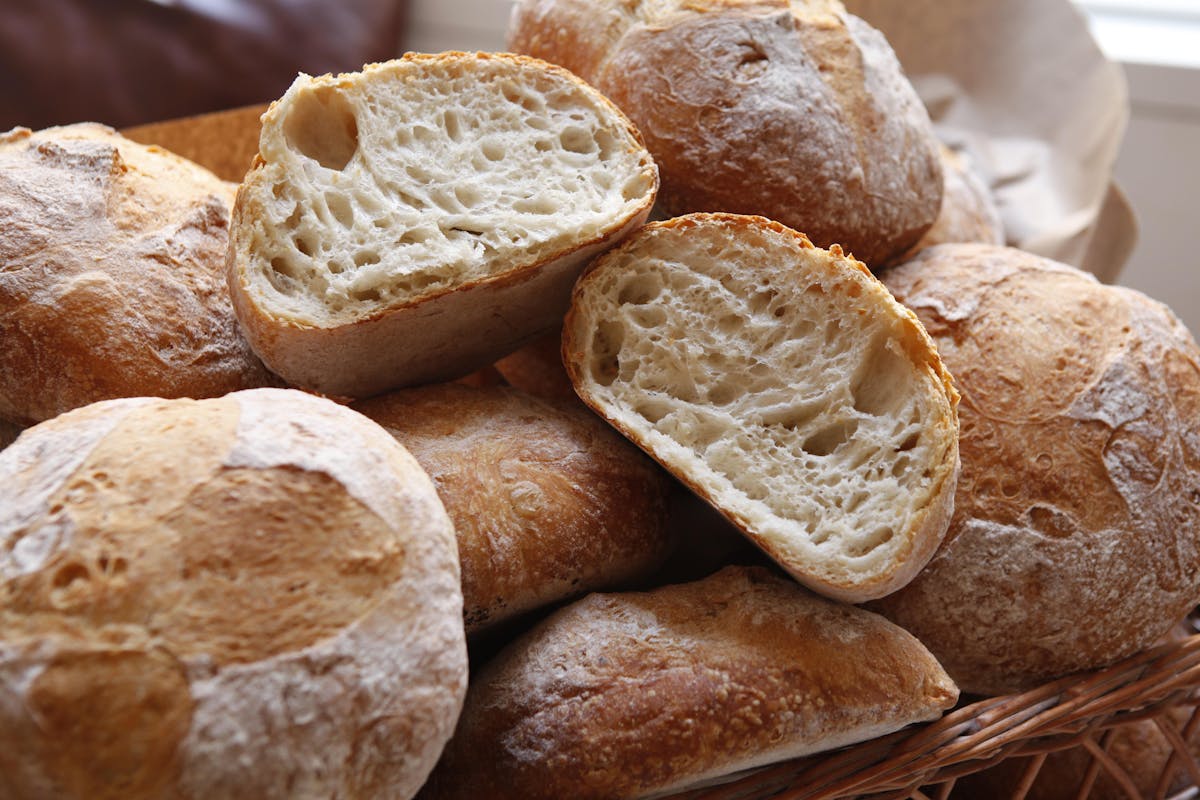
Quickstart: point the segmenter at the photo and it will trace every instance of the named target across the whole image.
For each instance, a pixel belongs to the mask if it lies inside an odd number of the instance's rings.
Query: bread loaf
[[[645,576],[666,557],[671,542],[666,532],[666,478],[656,465],[578,403],[567,405],[543,401],[506,387],[473,388],[450,383],[397,392],[357,403],[354,407],[392,433],[430,474],[455,527],[462,570],[465,622],[470,633],[540,606]]]
[[[0,455],[0,798],[105,800],[159,798],[411,797],[431,769],[453,728],[465,689],[466,661],[453,530],[429,479],[387,432],[347,408],[299,392],[265,389],[205,401],[128,399],[93,404],[32,428]]]
[[[962,468],[950,531],[938,553],[911,585],[873,606],[929,645],[964,691],[989,695],[1030,688],[1058,675],[1101,666],[1148,647],[1200,600],[1200,348],[1176,317],[1164,306],[1132,290],[1102,285],[1087,273],[1018,251],[989,245],[949,244],[927,249],[914,260],[882,275],[894,295],[916,312],[934,338],[964,397],[960,407]]]
[[[762,568],[730,567],[704,580],[647,592],[590,596],[553,615],[505,649],[473,678],[456,734],[420,796],[426,799],[614,800],[668,794],[758,766],[879,736],[914,722],[936,718],[956,701],[957,690],[919,641],[874,614],[817,597]]]
[[[949,522],[957,470],[957,395],[923,327],[858,261],[812,246],[804,236],[763,218],[700,214],[648,225],[619,248],[598,259],[578,282],[564,327],[563,360],[581,398],[730,519],[801,582],[820,593],[850,602],[878,597],[902,587],[932,556]]]
[[[35,132],[20,128],[0,134],[0,347],[0,418],[27,425],[98,400],[139,395],[209,397],[274,382],[239,333],[223,278],[233,188],[202,168],[155,147],[137,145],[102,125],[81,124]]]
[[[837,243],[872,267],[908,250],[937,217],[943,188],[937,146],[928,116],[883,36],[834,0],[519,0],[514,9],[509,30],[509,48],[562,65],[597,87],[635,121],[662,172],[660,206],[668,216],[701,210],[761,214],[805,233],[822,248]]]
[[[264,115],[259,158],[240,188],[233,219],[228,279],[239,319],[254,349],[272,369],[297,385],[329,394],[362,397],[396,387],[452,378],[485,365],[556,324],[564,313],[572,284],[586,260],[636,228],[650,211],[658,185],[657,171],[632,125],[611,103],[569,73],[534,59],[504,54],[443,53],[366,66],[361,73],[300,79]]]

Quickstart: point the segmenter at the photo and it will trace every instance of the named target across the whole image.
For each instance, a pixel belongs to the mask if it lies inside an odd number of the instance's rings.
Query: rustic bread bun
[[[977,243],[1003,245],[1005,240],[1002,218],[990,191],[981,178],[972,170],[968,157],[943,145],[940,149],[944,180],[943,198],[940,212],[934,224],[901,259],[906,261],[925,248],[944,243]]]
[[[239,333],[222,277],[233,188],[202,168],[158,148],[135,144],[103,125],[81,124],[35,132],[21,127],[0,135],[0,343],[0,417],[26,425],[98,400],[138,395],[207,397],[273,382]]]
[[[926,250],[914,260],[882,275],[890,289],[923,320],[962,392],[961,473],[950,532],[930,564],[907,588],[874,606],[927,644],[965,691],[986,695],[1033,687],[1054,676],[1101,666],[1150,646],[1200,600],[1200,348],[1169,309],[1132,290],[1102,285],[1087,273],[1015,250],[979,244],[947,244]]]
[[[388,434],[351,410],[299,392],[265,389],[204,401],[133,399],[109,401],[74,411],[31,429],[0,455],[0,797],[123,800],[177,798],[410,797],[422,782],[452,731],[465,689],[466,664],[457,563],[451,525],[426,474]]]
[[[532,395],[548,400],[577,401],[577,395],[563,365],[561,351],[562,332],[560,326],[536,339],[496,362],[494,367],[510,385]]]
[[[704,580],[648,592],[590,596],[556,613],[508,647],[473,678],[457,731],[420,797],[429,799],[637,798],[674,792],[747,769],[879,736],[915,722],[933,719],[955,703],[958,692],[931,655],[913,637],[874,614],[817,597],[762,568],[730,567]]]
[[[466,625],[469,633],[537,607],[647,575],[667,556],[670,542],[666,532],[666,478],[658,467],[577,402],[571,405],[549,403],[505,387],[473,388],[452,383],[398,392],[358,403],[355,408],[391,432],[430,474],[456,530],[461,565]]]
[[[240,188],[233,218],[228,278],[238,316],[253,347],[269,366],[293,383],[329,394],[362,397],[396,387],[455,377],[490,362],[561,320],[572,284],[586,260],[615,242],[646,219],[658,186],[657,171],[632,125],[610,102],[567,72],[536,60],[507,54],[446,54],[411,55],[352,74],[299,79],[264,115],[259,158]]]
[[[879,597],[906,584],[936,550],[949,521],[957,469],[957,395],[927,334],[859,262],[812,246],[804,236],[763,218],[699,214],[648,225],[619,248],[600,258],[578,282],[564,329],[563,360],[581,398],[723,513],[800,581],[821,594],[853,602]]]
[[[910,248],[937,217],[943,188],[937,146],[928,115],[882,35],[833,0],[519,0],[509,27],[509,48],[562,65],[597,87],[635,121],[662,172],[661,208],[670,215],[696,211],[724,211],[764,215],[803,232],[822,248],[838,243],[868,264],[883,263]]]

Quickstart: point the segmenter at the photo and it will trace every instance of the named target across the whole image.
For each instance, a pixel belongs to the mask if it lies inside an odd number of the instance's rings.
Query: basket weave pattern
[[[1086,799],[1100,773],[1107,773],[1129,798],[1165,798],[1173,779],[1183,772],[1192,788],[1173,796],[1177,800],[1200,796],[1200,767],[1186,743],[1200,723],[1200,633],[1162,645],[1098,671],[1065,677],[1024,693],[982,700],[959,708],[935,722],[905,730],[829,754],[785,762],[719,786],[676,795],[676,800],[829,800],[864,796],[876,800],[947,800],[958,779],[1009,758],[1031,757],[1012,796],[1016,800],[1026,797],[1049,753],[1075,747],[1085,748],[1092,760],[1073,796]],[[1152,794],[1141,794],[1123,768],[1105,750],[1116,727],[1151,718],[1171,747],[1171,754]],[[1179,706],[1188,709],[1181,725],[1166,716],[1166,712]]]

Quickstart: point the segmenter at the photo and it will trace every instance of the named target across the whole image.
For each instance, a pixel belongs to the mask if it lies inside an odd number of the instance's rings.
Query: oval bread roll
[[[485,365],[558,323],[566,308],[571,286],[588,258],[613,244],[646,219],[658,187],[657,170],[630,122],[600,94],[565,71],[534,59],[506,54],[414,54],[352,74],[299,79],[264,115],[259,157],[240,188],[233,217],[228,278],[238,317],[253,347],[269,366],[292,383],[328,394],[362,398],[395,387],[453,378]]]
[[[465,620],[468,632],[475,632],[520,613],[595,589],[611,587],[647,575],[667,557],[672,542],[666,531],[666,478],[655,464],[577,402],[571,405],[543,401],[506,387],[473,388],[450,383],[402,391],[360,402],[354,407],[393,434],[415,457],[432,478],[455,527],[462,570]]]
[[[938,216],[943,186],[936,141],[928,115],[883,36],[834,0],[520,0],[513,9],[508,48],[562,65],[598,88],[635,121],[662,172],[660,206],[666,216],[698,211],[720,211],[762,215],[801,231],[823,248],[836,243],[870,265],[881,264],[909,249]]]
[[[34,132],[18,127],[0,137],[0,418],[28,425],[95,401],[128,396],[211,397],[275,382],[240,335],[223,279],[233,187],[199,166],[160,149],[136,144],[107,127],[88,123]]]
[[[934,553],[948,525],[958,467],[956,393],[930,339],[912,313],[901,307],[860,262],[814,247],[804,236],[763,218],[700,214],[648,225],[619,248],[598,259],[578,282],[564,327],[563,359],[581,398],[720,511],[801,582],[821,594],[853,602],[879,597],[905,585]]]
[[[964,691],[994,695],[1028,689],[1056,676],[1102,666],[1150,646],[1200,600],[1200,348],[1176,317],[1164,306],[1133,290],[1103,285],[1081,271],[1021,251],[987,245],[949,244],[928,249],[915,259],[882,275],[894,294],[917,313],[936,342],[964,397],[960,407],[962,468],[950,530],[939,552],[911,585],[873,606],[929,645]]]
[[[955,703],[959,692],[919,641],[877,615],[817,597],[762,568],[730,567],[703,580],[642,593],[592,595],[560,611],[509,645],[473,678],[456,734],[420,796],[426,800],[541,799],[611,800],[669,794],[743,770],[880,736],[915,722],[934,719]]]
[[[129,399],[91,405],[32,428],[0,455],[0,796],[7,798],[126,800],[181,798],[412,797],[452,732],[465,690],[467,668],[454,533],[428,476],[385,431],[349,409],[295,391],[263,389],[205,401]]]

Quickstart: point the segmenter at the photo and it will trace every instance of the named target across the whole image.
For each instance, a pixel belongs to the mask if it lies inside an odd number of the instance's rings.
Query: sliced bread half
[[[904,586],[932,556],[948,527],[958,469],[956,392],[932,342],[920,324],[863,265],[839,251],[815,248],[805,236],[764,218],[722,214],[697,214],[648,225],[617,249],[599,258],[577,284],[564,329],[563,360],[582,399],[711,503],[802,583],[826,595],[852,603],[882,596]]]
[[[396,387],[455,377],[491,361],[559,322],[568,302],[571,286],[586,261],[643,223],[658,189],[657,169],[632,125],[610,102],[568,72],[535,59],[504,54],[447,53],[435,55],[414,54],[352,74],[301,78],[264,114],[259,157],[240,188],[232,222],[228,277],[238,317],[253,348],[274,371],[294,384],[330,394],[362,397]]]

